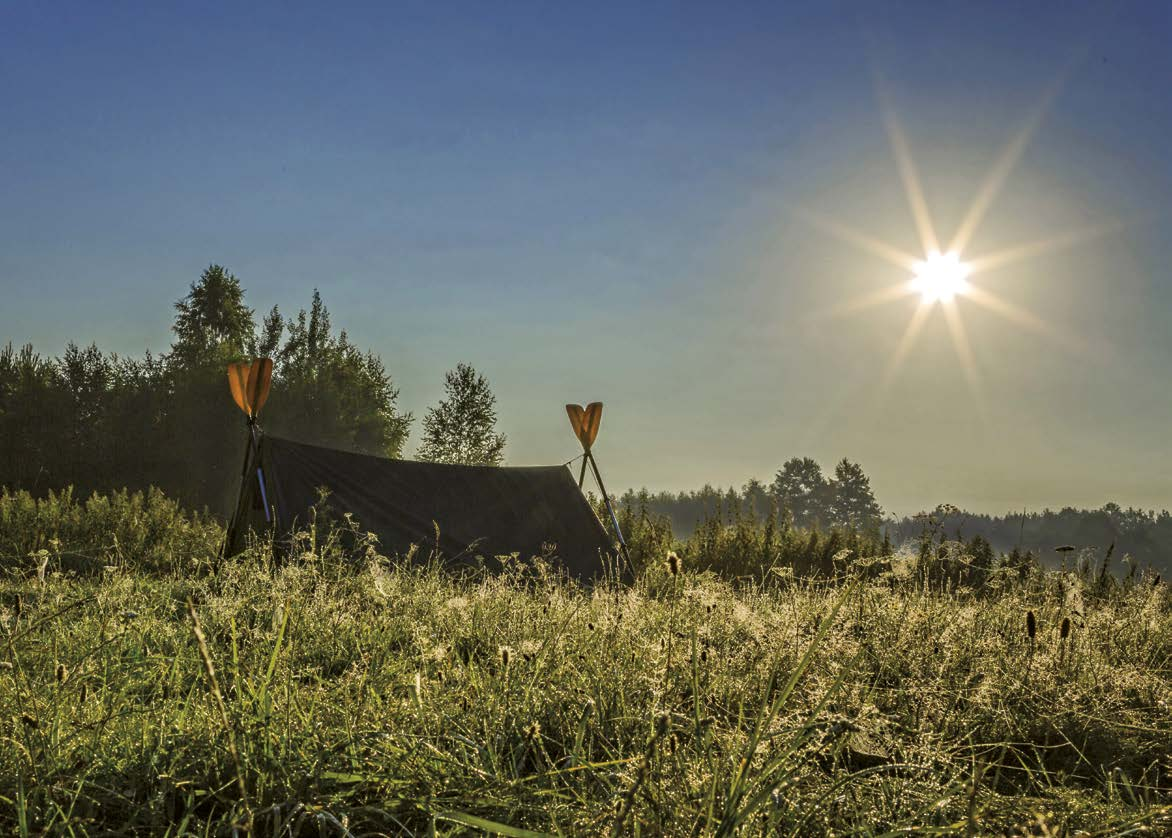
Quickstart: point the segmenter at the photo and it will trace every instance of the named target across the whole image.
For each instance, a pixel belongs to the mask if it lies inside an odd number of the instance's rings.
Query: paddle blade
[[[250,375],[250,365],[245,363],[230,363],[228,367],[228,376],[230,388],[233,399],[239,408],[247,415],[251,417],[252,414],[248,397],[248,382]]]
[[[600,401],[589,404],[586,408],[576,404],[567,404],[566,409],[573,431],[586,451],[589,451],[598,433],[601,419],[603,405]]]
[[[582,437],[581,430],[583,426],[584,409],[581,405],[573,404],[567,404],[565,407],[573,431],[576,437],[581,441]]]
[[[585,449],[589,450],[598,435],[602,416],[603,403],[599,402],[589,403],[585,410],[582,421],[582,429],[580,433],[581,440]]]
[[[250,368],[248,378],[248,402],[252,409],[252,416],[258,415],[269,395],[273,365],[271,359],[261,358],[253,361]]]

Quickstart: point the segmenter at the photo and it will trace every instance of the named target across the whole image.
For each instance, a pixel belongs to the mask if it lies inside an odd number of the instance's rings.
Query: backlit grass
[[[7,559],[0,590],[0,830],[17,834],[226,834],[234,828],[265,835],[605,834],[730,835],[882,834],[929,829],[945,834],[1120,834],[1140,826],[1160,835],[1172,829],[1172,607],[1167,586],[1145,576],[1108,584],[1090,574],[1014,573],[980,590],[931,582],[910,556],[871,566],[842,557],[840,578],[802,581],[773,573],[734,585],[709,571],[649,562],[632,585],[584,588],[518,565],[498,574],[452,576],[306,535],[295,555],[278,564],[264,544],[212,572],[215,544],[184,541],[146,567],[97,543],[87,565],[67,569],[51,547]],[[1033,611],[1037,632],[1029,638],[1026,613]]]

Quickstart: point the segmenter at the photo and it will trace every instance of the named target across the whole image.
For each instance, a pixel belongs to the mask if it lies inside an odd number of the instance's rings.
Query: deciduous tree
[[[478,374],[470,365],[461,363],[444,377],[446,397],[428,411],[422,422],[423,436],[418,455],[421,460],[474,465],[501,465],[506,437],[495,430],[497,417],[495,409],[496,398],[483,375]]]
[[[828,510],[828,484],[818,463],[809,457],[796,457],[787,461],[777,473],[771,487],[771,492],[777,500],[779,508],[790,513],[796,526],[810,526],[818,522],[826,523]]]

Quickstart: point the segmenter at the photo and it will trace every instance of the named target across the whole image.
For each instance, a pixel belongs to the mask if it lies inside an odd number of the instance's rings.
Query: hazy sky
[[[1172,4],[913,3],[623,4],[412,4],[351,4],[3,4],[0,13],[0,337],[56,355],[70,339],[133,355],[167,349],[172,305],[209,262],[223,263],[241,279],[258,313],[277,303],[290,315],[319,287],[337,325],[380,355],[416,417],[441,395],[443,371],[466,359],[493,383],[511,464],[561,462],[578,453],[561,405],[603,399],[607,409],[596,453],[610,487],[690,488],[766,479],[791,455],[812,455],[828,468],[843,455],[862,463],[884,508],[901,514],[946,501],[982,511],[1069,504],[1171,506],[1172,223]],[[941,307],[934,306],[898,372],[885,373],[918,302],[912,296],[843,317],[815,314],[908,279],[908,272],[810,222],[814,213],[921,257],[923,252],[876,96],[880,77],[906,136],[938,234],[949,239],[1006,147],[1055,95],[964,252],[966,258],[1094,227],[1105,231],[972,277],[972,284],[1041,320],[1043,330],[958,299],[979,386],[966,375]]]

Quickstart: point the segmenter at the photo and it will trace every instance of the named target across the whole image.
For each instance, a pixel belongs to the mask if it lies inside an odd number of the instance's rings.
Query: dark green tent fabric
[[[328,507],[339,514],[350,512],[363,530],[378,535],[381,553],[402,555],[414,543],[425,556],[436,546],[436,525],[439,529],[439,549],[446,562],[471,562],[477,556],[492,557],[516,552],[523,558],[552,553],[571,575],[586,579],[600,575],[606,557],[613,555],[613,544],[566,467],[494,467],[453,465],[381,458],[309,445],[265,435],[249,470],[239,511],[255,510],[273,510],[278,531],[306,525],[310,507],[318,501],[320,488],[329,489]],[[265,500],[261,500],[258,468],[264,479]],[[242,539],[237,533],[230,547],[237,547]]]

